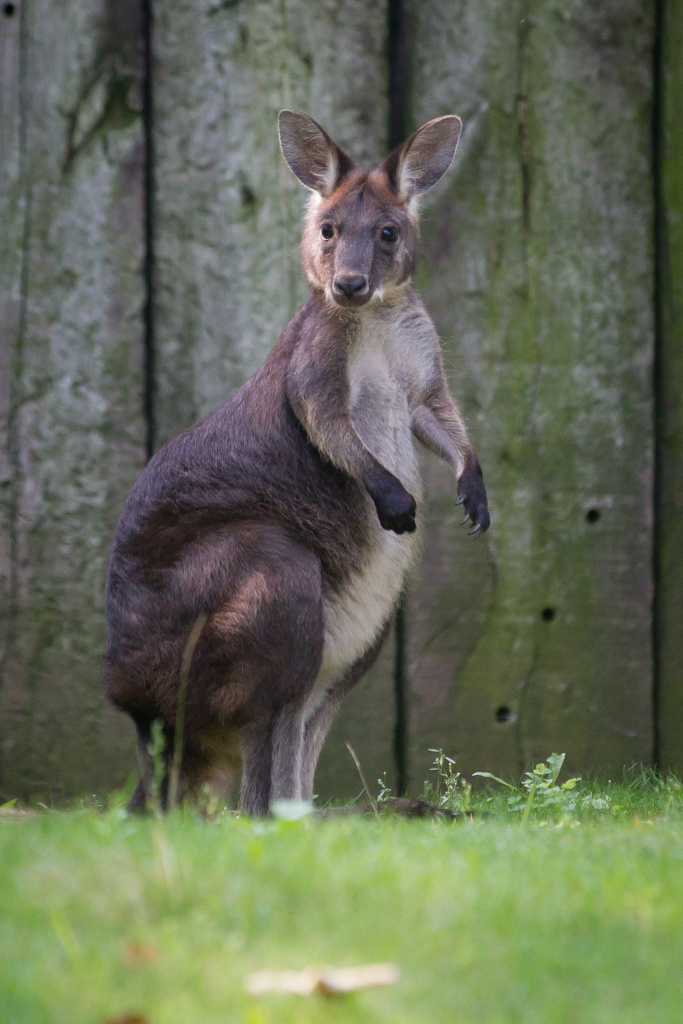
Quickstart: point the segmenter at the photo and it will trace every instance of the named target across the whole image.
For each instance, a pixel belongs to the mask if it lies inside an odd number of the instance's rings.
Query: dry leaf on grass
[[[109,1018],[101,1023],[103,1024],[149,1024],[148,1018],[140,1014],[128,1014],[114,1018]]]
[[[131,967],[135,967],[145,963],[155,963],[159,961],[161,955],[159,950],[153,943],[145,943],[134,940],[129,940],[124,943],[123,955],[126,966]]]
[[[270,992],[278,992],[305,996],[309,996],[317,992],[329,995],[343,995],[364,988],[390,985],[398,982],[401,973],[394,964],[369,964],[356,967],[344,968],[327,967],[315,968],[307,968],[301,971],[259,971],[249,974],[245,979],[245,986],[251,995],[258,996]]]

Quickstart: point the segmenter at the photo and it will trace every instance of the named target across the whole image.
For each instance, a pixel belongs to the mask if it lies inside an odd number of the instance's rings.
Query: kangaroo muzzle
[[[343,304],[349,304],[358,305],[368,300],[369,295],[369,288],[367,276],[355,273],[338,275],[334,278],[333,285],[333,295],[337,301],[342,300]]]

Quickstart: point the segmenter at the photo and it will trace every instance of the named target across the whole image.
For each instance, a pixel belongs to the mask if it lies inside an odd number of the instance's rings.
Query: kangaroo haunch
[[[148,748],[152,723],[161,720],[166,740],[162,802],[167,800],[177,716],[183,718],[179,796],[197,793],[204,784],[225,789],[242,756],[241,809],[265,815],[273,798],[312,799],[316,763],[339,702],[376,658],[418,548],[422,490],[414,437],[450,464],[473,532],[489,528],[489,517],[482,473],[446,381],[437,335],[423,304],[410,285],[418,241],[417,204],[419,195],[439,180],[452,162],[462,124],[455,115],[430,120],[371,173],[359,168],[309,116],[284,109],[279,119],[281,149],[290,169],[311,192],[303,233],[302,264],[312,294],[285,329],[264,365],[223,406],[156,452],[135,485],[118,524],[107,581],[108,648],[103,675],[110,700],[133,717],[138,729],[141,779],[131,805],[142,808],[149,796],[151,766]],[[180,668],[192,629],[199,618],[206,619],[185,674]]]

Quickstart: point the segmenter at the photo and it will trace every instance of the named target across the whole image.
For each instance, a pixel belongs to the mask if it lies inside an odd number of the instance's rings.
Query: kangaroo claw
[[[471,529],[467,532],[471,535],[486,532],[490,525],[490,516],[488,511],[486,491],[484,486],[482,473],[476,458],[472,455],[458,481],[456,495],[462,495],[456,503],[460,505],[464,504],[466,513],[461,525],[465,525],[470,520]]]

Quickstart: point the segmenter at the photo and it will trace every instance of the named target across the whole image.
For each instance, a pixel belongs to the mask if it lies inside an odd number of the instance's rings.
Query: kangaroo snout
[[[338,275],[334,278],[333,289],[335,296],[343,296],[347,299],[352,300],[368,294],[368,281],[366,275],[349,273]]]

